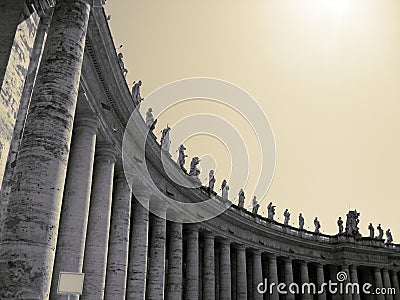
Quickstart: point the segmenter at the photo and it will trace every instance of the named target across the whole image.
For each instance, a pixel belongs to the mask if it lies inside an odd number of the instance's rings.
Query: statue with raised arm
[[[226,182],[222,190],[222,197],[223,199],[227,199],[227,201],[229,197],[228,193],[229,195],[229,186],[227,182]]]
[[[123,76],[126,77],[126,76],[128,72],[129,71],[125,68],[123,60],[123,53],[118,53],[117,58],[118,58],[118,62],[120,66]]]
[[[199,157],[193,157],[191,161],[189,175],[194,177],[198,177],[199,173],[200,175],[200,171],[197,167],[197,166],[200,162],[200,161]]]
[[[209,175],[209,179],[208,177],[209,183],[208,187],[209,191],[214,191],[215,182],[216,180],[214,174],[214,170],[210,170]]]
[[[368,227],[369,231],[369,237],[373,239],[374,237],[374,228],[371,222]]]
[[[383,238],[384,231],[383,230],[381,227],[381,225],[380,223],[377,227],[378,233],[377,239],[382,240]]]
[[[359,232],[359,226],[358,228],[359,221],[359,217],[360,213],[359,213],[355,210],[353,211],[348,211],[350,212],[346,215],[347,219],[346,222],[346,226],[345,231],[348,236],[361,237],[361,235]]]
[[[304,229],[304,225],[305,223],[304,218],[301,212],[299,215],[299,229],[302,230]]]
[[[169,153],[171,142],[169,138],[169,136],[171,128],[167,125],[167,127],[163,129],[162,133],[161,142],[161,149],[164,151]]]
[[[318,234],[319,232],[320,234],[320,230],[321,226],[319,221],[317,217],[315,217],[314,222],[315,229],[314,233]]]
[[[157,122],[158,121],[154,119],[152,112],[152,108],[148,108],[147,112],[146,113],[146,126],[151,129],[149,130],[152,132],[155,128],[155,126]]]
[[[272,203],[271,201],[267,207],[268,213],[268,219],[272,221],[274,219],[275,211],[275,207],[277,206],[272,205]]]
[[[239,199],[238,203],[238,207],[241,208],[245,207],[244,206],[245,197],[244,190],[241,188],[238,194],[238,199]]]
[[[252,213],[257,215],[258,213],[259,206],[260,206],[257,200],[256,196],[254,196],[252,200],[252,206],[253,204]]]
[[[184,145],[182,144],[181,144],[178,149],[178,164],[182,170],[186,171],[185,166],[184,168],[185,163],[185,159],[187,156],[184,152],[186,149]]]
[[[344,230],[343,225],[343,221],[341,217],[340,216],[337,222],[338,227],[339,231],[339,234],[342,234],[343,232],[343,228]]]
[[[143,102],[143,99],[140,94],[140,88],[142,84],[142,82],[140,79],[136,84],[134,81],[134,84],[132,88],[132,97],[134,104],[139,105],[142,100]]]
[[[283,216],[284,214],[284,225],[288,226],[289,225],[290,215],[290,211],[289,213],[288,209],[285,209]]]
[[[386,244],[391,244],[393,242],[393,238],[390,230],[389,228],[386,232]]]

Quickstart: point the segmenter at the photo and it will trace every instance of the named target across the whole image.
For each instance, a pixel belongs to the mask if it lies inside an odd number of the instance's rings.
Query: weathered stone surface
[[[185,300],[198,299],[199,297],[199,233],[198,229],[197,224],[191,224],[186,226],[187,246],[186,270],[185,283]]]
[[[300,261],[300,278],[301,284],[309,283],[309,277],[308,266],[307,262],[303,261]],[[304,291],[306,292],[302,293],[301,299],[304,300],[311,300],[312,298],[311,294],[309,292],[308,294],[306,290]]]
[[[55,9],[30,105],[19,155],[15,170],[16,182],[10,193],[8,208],[4,223],[0,253],[0,290],[2,299],[48,299],[49,295],[62,199],[74,116],[87,27],[90,7],[84,0],[59,0]]]
[[[245,247],[241,245],[237,247],[237,299],[240,300],[246,300],[247,298],[247,287],[246,266],[246,254]]]
[[[327,282],[325,279],[323,265],[319,263],[317,263],[316,266],[317,285],[317,287],[320,289],[323,283]],[[318,300],[326,300],[326,287],[324,290],[325,292],[323,293],[318,294]],[[353,280],[352,282],[354,282]],[[293,298],[294,300],[294,297]]]
[[[269,256],[268,254],[268,282],[278,284],[278,278],[277,261],[277,257],[274,255],[270,254]],[[279,300],[279,294],[277,293],[276,286],[275,287],[271,295],[270,296],[270,300]]]
[[[83,290],[82,299],[92,300],[103,299],[104,295],[109,237],[113,185],[114,167],[116,159],[116,153],[112,145],[97,144],[93,176],[89,213],[89,217],[87,229],[83,268],[85,275],[85,280]]]
[[[380,288],[380,290],[383,286],[383,284],[381,268],[376,267],[375,269],[374,267],[374,288]],[[377,294],[376,297],[377,300],[384,300],[385,298],[385,296],[381,294]]]
[[[149,201],[149,193],[146,191],[136,191],[133,193],[148,203],[145,208],[136,198],[133,198],[132,209],[132,220],[131,231],[132,229],[129,257],[127,288],[126,298],[130,300],[144,300],[146,291],[147,264],[148,252],[148,242],[149,220],[149,213],[148,209]]]
[[[253,291],[253,299],[256,300],[261,300],[263,299],[263,295],[257,291],[257,287],[259,283],[263,282],[262,274],[262,270],[261,251],[259,250],[254,250],[252,254],[253,258],[252,263],[253,261],[253,283],[252,287]]]
[[[231,259],[230,242],[227,240],[223,240],[220,244],[220,299],[224,299],[228,300],[231,299]]]
[[[71,151],[68,163],[68,168],[63,200],[58,236],[56,255],[53,272],[51,291],[51,299],[58,300],[64,298],[68,296],[57,295],[57,290],[59,275],[59,271],[68,272],[82,272],[84,253],[85,249],[86,233],[88,221],[93,169],[98,121],[88,116],[78,116],[75,121],[71,146]],[[77,296],[71,296],[72,299],[77,299]]]
[[[203,273],[203,298],[212,300],[215,299],[215,274],[214,243],[214,235],[210,233],[204,233],[204,250]]]
[[[183,271],[183,261],[182,263],[183,250],[182,223],[170,222],[170,230],[169,235],[170,239],[169,244],[168,270],[168,284],[166,287],[166,299],[171,300],[182,299],[183,277],[182,279]]]
[[[114,181],[114,189],[112,205],[112,212],[110,234],[108,254],[106,284],[105,295],[104,299],[109,300],[124,300],[126,293],[126,285],[128,266],[129,234],[130,232],[131,205],[131,200],[132,192],[126,180],[121,161],[116,164],[116,173]]]

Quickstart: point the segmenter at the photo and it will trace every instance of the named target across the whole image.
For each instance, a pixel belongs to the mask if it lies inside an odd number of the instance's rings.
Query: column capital
[[[91,115],[85,114],[77,114],[75,118],[74,127],[72,128],[76,131],[82,129],[89,129],[93,130],[94,133],[97,133],[99,127],[99,123],[98,119]]]
[[[99,142],[101,143],[97,143],[96,148],[96,160],[105,160],[112,163],[115,163],[117,159],[117,153],[114,145],[112,144],[105,143]]]
[[[236,245],[238,246],[236,247],[238,251],[240,250],[241,251],[245,251],[246,250],[246,246],[242,244],[238,244],[240,245]]]
[[[221,246],[229,246],[230,248],[231,242],[229,239],[225,238],[221,240],[220,241]]]
[[[289,257],[282,257],[283,262],[286,263],[292,263],[293,259]]]
[[[207,231],[203,234],[205,240],[214,240],[215,236],[214,233]]]
[[[251,252],[253,255],[261,255],[261,250],[259,249],[252,249]]]

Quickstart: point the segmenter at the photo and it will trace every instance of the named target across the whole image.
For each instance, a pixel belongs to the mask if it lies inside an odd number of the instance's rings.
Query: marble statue
[[[146,126],[151,129],[149,130],[152,132],[155,128],[155,126],[157,122],[158,121],[154,119],[152,112],[152,108],[148,108],[147,112],[146,113]]]
[[[178,149],[178,164],[182,170],[187,170],[184,167],[185,163],[185,159],[187,156],[184,152],[186,149],[184,145],[182,144],[181,144]]]
[[[229,186],[227,182],[224,186],[224,188],[222,190],[222,198],[224,199],[228,199],[229,195],[228,197],[229,190]]]
[[[189,175],[191,176],[198,177],[199,173],[200,175],[200,171],[197,167],[197,166],[200,162],[200,161],[199,157],[193,157],[191,161]]]
[[[275,207],[277,206],[272,205],[272,203],[271,201],[267,207],[268,213],[268,218],[269,220],[273,220],[274,219],[275,211]]]
[[[132,88],[132,94],[133,102],[137,105],[139,105],[142,100],[143,102],[143,99],[140,94],[140,88],[142,84],[142,82],[140,79],[138,83],[133,82],[135,83],[134,84]]]
[[[124,77],[126,77],[126,76],[128,72],[129,71],[125,68],[123,60],[123,53],[118,53],[117,57],[118,59],[119,64]]]
[[[374,228],[372,224],[371,222],[368,227],[370,235],[369,233],[369,237],[373,239],[374,237]]]
[[[222,182],[221,187],[221,191],[222,191],[227,183],[228,182],[224,179]]]
[[[254,196],[252,200],[252,206],[253,204],[252,212],[253,214],[257,214],[258,212],[259,206],[260,206],[257,200],[256,196]]]
[[[321,226],[319,221],[317,217],[315,217],[314,222],[315,229],[314,233],[318,233],[316,234],[320,233],[320,230]]]
[[[304,225],[305,221],[304,223],[304,218],[301,212],[299,215],[299,229],[302,230],[304,229]]]
[[[161,147],[163,151],[168,152],[169,152],[170,148],[171,142],[169,138],[169,134],[171,129],[167,124],[167,127],[163,129],[162,133],[161,142]]]
[[[339,231],[339,234],[342,234],[343,232],[343,228],[344,230],[343,225],[343,221],[341,217],[340,216],[337,222],[338,227]]]
[[[381,227],[381,225],[380,223],[377,227],[378,233],[379,231],[377,238],[377,239],[382,240],[383,238],[384,231],[383,230]]]
[[[389,228],[386,232],[386,244],[391,244],[393,242],[393,238],[390,230]]]
[[[238,194],[239,201],[238,202],[238,206],[239,208],[243,208],[244,206],[245,196],[243,188],[242,190],[241,188]]]
[[[361,237],[361,235],[359,232],[358,223],[359,225],[359,217],[360,213],[359,213],[355,210],[353,211],[349,211],[349,213],[345,216],[347,216],[345,232],[346,232],[346,234],[350,236]]]
[[[284,225],[287,225],[285,226],[289,225],[290,215],[290,211],[289,213],[288,209],[285,209],[283,216],[284,214]]]
[[[215,182],[216,180],[214,174],[214,170],[210,170],[209,175],[209,183],[208,187],[209,191],[214,191]]]

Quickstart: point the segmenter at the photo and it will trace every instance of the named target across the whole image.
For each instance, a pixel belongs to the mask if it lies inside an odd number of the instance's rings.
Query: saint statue
[[[369,237],[373,239],[374,237],[374,228],[372,224],[371,222],[368,227],[370,235],[369,233]]]
[[[252,212],[253,214],[257,214],[258,212],[259,206],[260,206],[257,200],[256,196],[254,196],[252,201],[253,209],[252,207]]]
[[[149,130],[152,132],[154,129],[157,122],[158,121],[154,119],[152,112],[152,108],[148,108],[147,112],[146,113],[146,126],[151,129]]]
[[[238,202],[238,206],[239,208],[243,208],[244,207],[245,195],[243,189],[240,189],[239,193],[238,194],[239,201]]]
[[[228,199],[229,187],[228,183],[226,182],[222,190],[222,198],[224,199]]]
[[[171,129],[167,124],[167,127],[163,129],[162,133],[161,142],[161,149],[164,151],[169,153],[170,146],[171,142],[169,138],[169,134]]]
[[[389,228],[386,232],[386,244],[391,244],[393,242],[393,238],[390,230]]]
[[[209,191],[214,191],[215,182],[216,180],[214,174],[214,170],[210,170],[209,175],[209,183],[208,187]]]
[[[304,229],[304,225],[305,221],[304,223],[304,218],[301,212],[299,215],[299,229],[302,230]]]
[[[186,169],[184,167],[185,163],[185,159],[187,156],[184,152],[186,149],[184,145],[182,144],[181,144],[178,149],[178,164],[182,170],[186,171]]]
[[[289,209],[285,209],[283,216],[284,214],[284,225],[288,226],[289,225],[290,215],[291,215],[289,211],[287,210]]]
[[[317,217],[315,217],[314,222],[315,229],[314,233],[318,234],[319,232],[320,234],[320,228],[321,226],[319,221]]]
[[[355,210],[353,211],[349,211],[349,212],[346,216],[347,218],[346,222],[346,226],[345,231],[347,236],[361,237],[361,235],[359,232],[359,226],[358,228],[359,221],[359,217],[360,213],[359,213]]]
[[[271,201],[267,207],[268,213],[268,219],[272,221],[274,219],[275,211],[275,207],[277,206],[272,205],[272,203]]]
[[[337,223],[339,230],[339,234],[342,234],[343,232],[343,221],[341,217],[340,216],[337,222]]]
[[[132,97],[134,104],[139,105],[142,100],[143,102],[143,99],[140,94],[140,88],[142,84],[142,82],[140,79],[139,82],[134,84],[132,88]]]
[[[117,57],[118,59],[119,64],[124,77],[126,77],[126,76],[128,72],[129,71],[125,68],[123,60],[123,53],[118,53]]]
[[[197,178],[200,173],[200,171],[197,167],[197,166],[200,162],[200,161],[199,157],[193,157],[191,161],[189,175]]]
[[[383,235],[384,233],[382,227],[381,229],[381,225],[380,223],[377,227],[378,233],[379,231],[377,238],[377,239],[381,240],[383,239]]]

